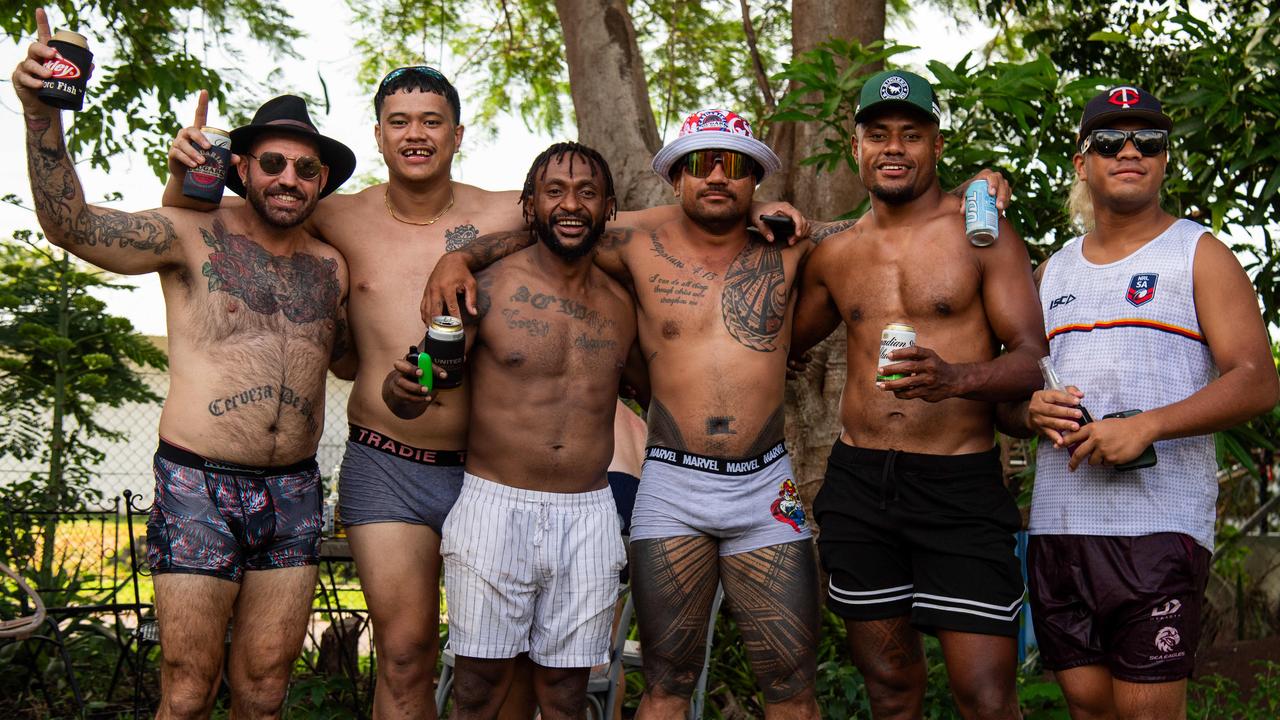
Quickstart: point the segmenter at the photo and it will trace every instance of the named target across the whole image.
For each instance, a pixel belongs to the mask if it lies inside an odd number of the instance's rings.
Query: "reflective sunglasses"
[[[447,78],[438,70],[429,66],[421,65],[417,66],[407,66],[394,69],[386,74],[379,83],[379,93],[391,82],[407,73],[414,73],[422,75],[431,79],[448,83]]]
[[[699,150],[690,153],[684,157],[683,161],[686,172],[695,178],[706,178],[712,173],[717,159],[721,164],[722,170],[726,178],[733,180],[744,178],[754,173],[756,165],[754,160],[746,154],[734,151],[720,150]]]
[[[1168,149],[1168,131],[1160,129],[1143,129],[1127,131],[1111,129],[1100,129],[1092,131],[1081,144],[1081,154],[1092,150],[1101,157],[1114,157],[1121,151],[1126,143],[1132,140],[1136,149],[1143,155],[1149,157],[1159,155]]]
[[[259,168],[266,174],[272,176],[281,174],[285,169],[289,161],[293,162],[297,176],[304,180],[312,180],[318,177],[323,167],[322,161],[315,156],[305,155],[294,158],[288,157],[278,152],[270,151],[255,155],[246,152],[246,156],[257,159]]]

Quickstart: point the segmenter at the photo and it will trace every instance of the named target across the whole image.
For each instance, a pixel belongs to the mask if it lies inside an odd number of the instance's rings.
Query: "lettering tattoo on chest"
[[[445,230],[445,246],[446,252],[451,252],[466,247],[476,240],[479,236],[477,228],[471,224],[466,224]]]
[[[777,337],[784,324],[787,297],[784,267],[780,250],[773,246],[754,242],[748,244],[734,259],[726,271],[722,293],[722,312],[724,324],[730,335],[741,344],[755,351],[770,352],[777,350]]]
[[[520,310],[513,308],[503,308],[501,313],[508,328],[514,330],[522,330],[532,337],[547,337],[550,332],[550,322],[533,318],[527,318],[521,317]]]
[[[589,308],[581,303],[569,298],[565,298],[546,293],[534,292],[522,285],[509,298],[510,302],[526,303],[537,309],[550,309],[574,319],[585,323],[594,332],[601,333],[608,329],[616,326],[616,322]]]
[[[706,270],[699,264],[690,263],[672,255],[666,250],[665,246],[659,239],[655,231],[651,236],[651,245],[654,255],[665,260],[676,268],[689,271],[695,278],[703,280],[714,280],[718,277],[718,273]]]
[[[221,417],[249,406],[267,402],[275,403],[277,407],[277,420],[283,408],[288,407],[298,412],[303,419],[309,433],[314,434],[318,429],[318,422],[314,414],[313,402],[289,386],[282,385],[263,385],[244,389],[228,396],[212,400],[208,405],[208,413],[215,417]],[[273,422],[272,429],[276,428]]]
[[[303,324],[333,317],[341,295],[336,259],[295,252],[292,256],[275,256],[246,236],[228,232],[222,222],[214,219],[212,232],[201,227],[204,242],[213,249],[203,266],[202,274],[209,279],[209,292],[222,291],[240,299],[253,311],[266,315],[281,312],[292,323]]]
[[[680,279],[667,277],[656,273],[649,276],[648,281],[653,291],[657,295],[659,304],[664,305],[679,305],[698,306],[704,298],[709,286],[705,283],[693,278]]]

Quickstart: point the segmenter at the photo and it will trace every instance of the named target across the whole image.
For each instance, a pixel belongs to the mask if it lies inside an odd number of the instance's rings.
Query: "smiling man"
[[[635,307],[626,289],[592,264],[596,245],[616,204],[609,167],[597,152],[576,143],[558,143],[534,160],[522,196],[524,212],[538,243],[501,260],[478,275],[478,313],[467,318],[472,403],[466,472],[461,495],[445,524],[442,548],[450,621],[450,645],[457,657],[454,718],[494,718],[508,691],[517,654],[527,652],[534,664],[533,683],[542,718],[567,720],[583,716],[589,668],[607,661],[619,572],[625,560],[618,514],[606,475],[613,453],[613,425],[619,379],[636,334]],[[432,419],[431,394],[423,392],[416,366],[399,359],[386,382],[388,404],[400,417]]]
[[[1053,362],[1069,389],[1038,391],[1018,415],[1020,423],[1040,433],[1028,552],[1028,572],[1036,634],[1046,668],[1054,670],[1075,720],[1186,717],[1186,680],[1193,672],[1202,605],[1214,544],[1217,490],[1214,434],[1270,410],[1277,403],[1278,382],[1253,286],[1230,249],[1197,223],[1170,215],[1159,205],[1173,123],[1157,99],[1138,87],[1118,86],[1096,96],[1084,108],[1074,161],[1078,179],[1071,206],[1089,229],[1041,265],[1040,292]],[[1154,443],[1156,464],[1123,470]],[[1082,401],[1095,422],[1082,421]]]
[[[965,718],[1018,718],[1015,687],[1017,619],[1024,591],[1012,535],[1022,526],[1016,504],[1004,486],[994,427],[996,401],[1023,399],[1042,386],[1036,362],[1046,349],[1027,251],[1012,227],[1002,218],[998,241],[992,247],[975,248],[966,237],[959,198],[942,193],[935,170],[943,148],[936,97],[927,80],[908,72],[891,69],[871,77],[861,91],[854,144],[861,180],[870,193],[871,210],[854,225],[819,245],[806,265],[796,312],[793,353],[803,352],[844,322],[848,331],[848,376],[841,398],[842,433],[832,451],[825,481],[814,502],[822,563],[829,573],[828,607],[845,620],[853,660],[865,677],[874,718],[919,718],[927,677],[919,629],[939,636],[954,696]],[[891,353],[892,363],[878,371],[881,330],[892,323],[913,325],[918,345]],[[880,383],[876,375],[902,377]]]

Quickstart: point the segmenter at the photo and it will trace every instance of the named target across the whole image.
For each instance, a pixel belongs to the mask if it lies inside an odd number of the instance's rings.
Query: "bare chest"
[[[585,380],[604,379],[614,383],[626,359],[634,332],[634,320],[614,302],[586,302],[562,296],[524,284],[518,284],[507,288],[494,298],[481,325],[479,340],[492,360],[513,376],[536,378],[571,376]]]
[[[845,254],[834,268],[827,269],[827,277],[837,278],[831,285],[834,300],[848,326],[853,329],[865,323],[877,326],[892,322],[929,322],[962,316],[981,304],[981,273],[968,252],[951,250],[943,243],[914,243],[915,248],[874,246]]]

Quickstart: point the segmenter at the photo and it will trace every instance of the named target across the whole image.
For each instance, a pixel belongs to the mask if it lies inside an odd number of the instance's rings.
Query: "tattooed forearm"
[[[820,224],[811,232],[810,239],[812,243],[816,245],[821,243],[823,239],[852,227],[858,220],[846,220]]]
[[[155,212],[129,213],[88,205],[65,146],[60,126],[48,117],[29,117],[27,122],[28,167],[36,212],[42,226],[51,240],[63,240],[75,245],[110,247],[118,243],[120,249],[133,248],[161,255],[169,251],[177,235],[170,220]]]
[[[783,326],[786,310],[786,291],[785,275],[781,252],[776,246],[752,241],[734,259],[726,272],[722,294],[722,313],[724,324],[730,335],[744,346],[756,351],[771,352],[777,349],[776,339]]]
[[[532,245],[534,241],[531,233],[527,229],[486,234],[474,239],[450,252],[462,257],[471,271],[475,272],[488,266],[500,259],[517,251]]]

